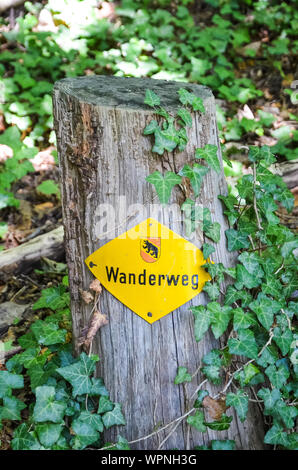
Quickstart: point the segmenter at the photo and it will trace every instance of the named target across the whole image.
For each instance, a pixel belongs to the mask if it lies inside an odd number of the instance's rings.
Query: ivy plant
[[[31,325],[29,332],[19,338],[18,342],[23,351],[6,361],[6,370],[0,370],[0,421],[22,421],[14,430],[11,446],[13,450],[64,450],[71,449],[82,450],[89,446],[99,448],[103,445],[102,432],[115,425],[124,425],[125,421],[120,404],[112,402],[101,378],[94,378],[95,367],[99,359],[97,355],[88,355],[82,352],[79,357],[74,357],[71,353],[69,295],[64,285],[56,287],[51,287],[43,290],[41,298],[32,306],[36,310],[46,309],[52,313],[43,320],[39,319]],[[30,401],[21,399],[17,395],[24,387],[24,382],[28,382]],[[114,447],[120,449],[129,447],[124,438],[120,437]],[[24,412],[26,417],[24,422]]]
[[[232,417],[225,415],[224,409],[234,408],[240,420],[245,422],[250,401],[257,401],[262,409],[267,425],[264,443],[286,449],[297,449],[298,437],[294,426],[298,411],[297,368],[298,334],[296,324],[298,305],[296,300],[298,287],[297,268],[298,239],[293,232],[281,223],[278,214],[278,206],[282,206],[290,213],[294,206],[294,198],[281,177],[270,170],[277,159],[269,146],[256,147],[250,146],[248,155],[252,169],[251,174],[245,175],[238,181],[236,195],[219,196],[223,204],[223,209],[230,226],[225,232],[228,252],[238,252],[236,266],[228,267],[212,261],[213,245],[204,242],[202,248],[206,263],[204,267],[212,278],[203,288],[210,300],[206,306],[201,305],[191,308],[194,318],[194,331],[196,342],[201,341],[209,328],[217,340],[229,331],[228,341],[223,348],[210,350],[203,358],[200,371],[207,381],[223,388],[213,401],[220,396],[225,405],[217,420],[208,423],[204,417],[204,398],[209,394],[201,386],[195,401],[187,414],[187,423],[203,433],[209,428],[218,431],[229,429]],[[194,159],[199,158],[202,166],[188,165],[179,170],[178,174],[189,181],[193,196],[184,201],[180,210],[188,212],[187,222],[191,232],[200,225],[206,237],[216,242],[220,241],[217,235],[216,221],[212,222],[209,209],[195,205],[208,170],[221,171],[217,147],[209,144],[196,150]],[[167,198],[163,197],[154,180],[153,175],[166,179],[156,171],[146,179],[154,184],[161,203],[168,202],[175,179],[175,173],[171,171],[171,183],[167,187]],[[186,367],[180,366],[174,384],[182,384],[193,379]],[[212,441],[211,448],[234,448],[233,441]],[[196,101],[193,96],[183,102],[184,106]],[[225,385],[223,378],[227,373],[230,378]],[[184,94],[184,90],[179,91],[179,100]],[[173,142],[179,131],[175,131],[172,138]],[[182,183],[177,179],[176,185]]]

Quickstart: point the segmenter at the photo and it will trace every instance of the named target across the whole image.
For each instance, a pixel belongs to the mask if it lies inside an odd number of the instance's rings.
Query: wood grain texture
[[[63,257],[64,251],[63,239],[64,235],[62,226],[61,226],[53,230],[37,237],[16,247],[0,252],[0,278],[3,282],[19,272],[25,273],[31,270],[38,265],[42,257],[51,258],[49,259],[59,260]]]
[[[116,212],[117,225],[114,236],[118,236],[151,215],[176,232],[184,235],[181,217],[177,217],[161,206],[153,213],[151,203],[158,203],[154,187],[144,180],[152,171],[170,169],[179,170],[185,163],[193,161],[195,148],[210,144],[219,145],[215,114],[214,97],[206,87],[158,80],[94,76],[62,80],[55,85],[53,101],[61,176],[61,184],[67,255],[69,270],[74,337],[74,343],[89,320],[91,307],[83,302],[79,290],[87,290],[93,277],[83,260],[106,242],[108,238],[98,239],[96,231],[98,205],[104,203],[111,204]],[[106,439],[114,443],[119,433],[130,441],[149,434],[154,428],[170,422],[184,413],[187,408],[187,400],[204,377],[200,374],[184,387],[173,384],[179,366],[186,366],[191,373],[197,370],[204,355],[219,344],[210,333],[199,343],[195,342],[193,316],[189,309],[191,305],[205,304],[207,300],[204,294],[199,295],[185,305],[151,325],[128,309],[105,290],[101,298],[101,311],[109,316],[109,324],[100,329],[92,350],[100,355],[99,375],[103,376],[112,399],[122,404],[127,423],[125,427],[113,428],[106,433]],[[160,96],[162,105],[172,112],[179,107],[177,91],[182,86],[202,97],[206,110],[205,114],[196,113],[186,150],[176,155],[169,153],[161,158],[151,152],[152,140],[143,135],[143,130],[154,114],[143,102],[146,88],[152,89]],[[185,422],[179,426],[164,445],[162,449],[181,449],[209,443],[211,439],[234,439],[239,449],[258,449],[262,447],[262,426],[257,407],[251,406],[246,423],[240,423],[233,410],[227,412],[234,417],[229,431],[218,433],[208,430],[204,435],[188,428]],[[210,209],[213,219],[221,224],[221,242],[215,245],[216,251],[213,259],[229,267],[235,260],[227,251],[224,230],[228,228],[218,196],[227,192],[223,170],[219,176],[213,170],[205,177],[199,201]],[[157,449],[161,441],[170,429],[132,446],[138,449]],[[119,196],[125,197],[128,204],[143,204],[147,210],[146,214],[141,210],[129,213],[123,219],[119,204]],[[171,202],[182,203],[186,195],[178,187],[173,193]],[[197,231],[194,243],[200,248],[204,240],[203,234]],[[207,386],[211,393],[215,393],[216,388]]]

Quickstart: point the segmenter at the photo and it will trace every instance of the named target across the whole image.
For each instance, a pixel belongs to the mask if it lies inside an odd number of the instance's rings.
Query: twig
[[[287,314],[285,313],[284,309],[281,308],[281,312],[286,316],[288,323],[288,324],[290,331],[292,328],[291,321]]]
[[[175,431],[180,424],[181,422],[180,420],[173,428],[170,432],[163,440],[160,444],[158,448],[159,451],[162,447],[167,441],[170,437]]]
[[[278,272],[279,272],[283,269],[284,265],[284,262],[282,262],[282,264],[274,273],[274,275],[278,274]]]
[[[208,382],[208,380],[206,379],[202,382],[201,382],[195,391],[191,396],[190,399],[192,399],[197,393],[206,382]]]
[[[194,411],[195,411],[195,408],[193,408],[191,409],[181,416],[177,418],[169,423],[165,425],[161,428],[155,431],[154,431],[146,436],[142,437],[132,441],[128,442],[128,444],[133,444],[141,441],[146,440],[155,435],[161,432],[167,428],[175,423],[179,422],[179,423],[186,417]],[[116,444],[112,444],[111,446],[108,446],[100,448],[99,450],[106,450],[112,448],[116,446]]]
[[[219,397],[221,395],[225,393],[225,392],[229,387],[233,381],[235,374],[241,371],[245,367],[251,363],[255,361],[255,359],[252,359],[248,361],[243,365],[231,374],[231,378],[230,379],[227,383],[222,391],[218,393],[215,397],[212,397],[215,399]],[[271,342],[273,337],[273,333],[270,329],[269,336],[269,338],[267,342],[263,347],[260,352],[259,352],[257,357],[260,357],[263,352],[270,343],[271,345]]]
[[[255,251],[259,249],[256,249],[252,238],[250,234],[248,237],[252,246],[253,250],[251,251]]]

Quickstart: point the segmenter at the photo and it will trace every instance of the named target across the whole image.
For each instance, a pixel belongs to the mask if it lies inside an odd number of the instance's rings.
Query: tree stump
[[[90,318],[92,306],[84,301],[82,292],[87,291],[94,278],[84,261],[88,256],[111,239],[120,235],[151,216],[186,239],[180,217],[176,219],[166,206],[156,206],[158,201],[154,187],[144,179],[154,171],[178,170],[186,163],[193,161],[196,148],[209,144],[217,145],[220,153],[213,95],[206,87],[191,84],[149,79],[121,78],[109,76],[91,76],[61,80],[55,85],[53,98],[55,122],[61,175],[61,184],[66,250],[68,263],[75,352],[79,352],[78,339]],[[187,412],[189,399],[204,378],[199,372],[192,382],[181,385],[173,385],[178,366],[185,366],[192,373],[199,369],[202,357],[213,348],[221,347],[210,332],[197,344],[194,337],[194,321],[190,306],[208,303],[205,294],[201,293],[192,300],[150,325],[104,289],[100,300],[102,312],[108,315],[109,323],[99,329],[91,351],[100,355],[100,365],[96,373],[103,378],[113,401],[121,403],[127,426],[113,427],[106,432],[105,440],[115,443],[119,434],[129,441],[137,440],[148,435]],[[205,114],[196,113],[193,117],[193,125],[189,132],[189,140],[185,151],[160,157],[151,151],[152,144],[150,137],[143,135],[143,131],[155,113],[144,103],[145,89],[151,89],[160,96],[162,106],[170,111],[177,111],[179,104],[177,92],[182,86],[202,98],[206,110]],[[184,420],[163,444],[162,449],[190,449],[197,445],[209,444],[211,439],[234,439],[239,449],[262,449],[263,437],[262,422],[256,404],[250,404],[247,420],[242,424],[233,410],[227,410],[233,419],[230,429],[219,433],[209,429],[203,434],[188,426]],[[231,267],[235,256],[227,251],[224,231],[228,228],[218,196],[227,192],[223,169],[218,176],[212,169],[205,177],[199,199],[203,206],[210,209],[213,219],[221,224],[221,242],[215,245],[216,252],[212,256],[213,260]],[[136,449],[157,449],[174,427],[170,427],[130,446]],[[171,202],[181,205],[185,197],[177,186],[173,191]],[[198,230],[193,241],[200,249],[205,238]],[[108,229],[104,235],[99,231],[104,216]],[[221,390],[207,384],[211,395]],[[106,213],[101,212],[105,203]]]

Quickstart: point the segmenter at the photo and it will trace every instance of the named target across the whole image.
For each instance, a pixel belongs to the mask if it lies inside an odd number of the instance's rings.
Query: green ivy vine
[[[248,154],[252,173],[244,175],[236,185],[237,193],[219,197],[224,205],[224,213],[228,220],[230,228],[225,231],[228,252],[238,251],[238,258],[235,267],[226,267],[221,263],[214,263],[208,258],[215,250],[214,245],[204,242],[202,249],[206,262],[204,266],[212,278],[203,288],[211,301],[205,306],[201,305],[193,307],[195,340],[199,343],[210,327],[216,339],[229,332],[226,347],[209,351],[203,358],[200,371],[206,378],[199,386],[192,404],[181,419],[186,418],[188,424],[205,433],[208,427],[218,431],[229,429],[232,419],[223,412],[229,407],[234,407],[241,421],[245,421],[250,401],[257,402],[261,408],[266,425],[265,444],[286,449],[298,449],[298,435],[294,428],[298,402],[297,374],[298,370],[297,299],[297,257],[298,239],[286,226],[281,224],[277,212],[279,203],[290,213],[294,205],[294,198],[280,176],[272,172],[270,168],[277,160],[268,146],[258,147],[251,146]],[[162,174],[156,170],[145,179],[154,185],[161,204],[167,204],[170,200],[173,187],[187,181],[192,189],[193,197],[185,200],[180,209],[186,213],[186,231],[190,234],[199,227],[207,238],[216,243],[220,241],[220,224],[212,221],[209,209],[195,205],[205,176],[210,170],[220,173],[220,163],[216,146],[209,144],[195,150],[194,164],[185,166],[177,172],[169,171]],[[177,93],[182,106],[175,117],[169,115],[160,105],[160,98],[153,92],[147,89],[145,101],[164,120],[158,124],[156,120],[152,120],[144,130],[145,135],[154,135],[153,152],[162,155],[166,151],[183,150],[187,143],[187,128],[192,125],[191,112],[205,112],[201,99],[183,88]],[[221,392],[211,399],[224,403],[220,418],[212,422],[206,422],[204,415],[204,401],[209,394],[203,387],[208,381],[217,385],[223,385]],[[194,378],[185,367],[179,367],[174,384],[189,382]],[[234,449],[235,441],[225,440],[211,442],[212,448]],[[224,280],[229,280],[228,287],[224,287]],[[229,377],[224,386],[223,377]],[[210,447],[201,446],[196,449],[206,449]]]
[[[17,339],[22,351],[5,362],[6,370],[0,370],[0,422],[23,421],[14,430],[11,446],[13,450],[82,450],[89,446],[96,448],[103,446],[102,431],[116,425],[124,425],[125,421],[120,404],[112,402],[101,378],[93,377],[99,356],[82,352],[79,357],[72,356],[71,333],[71,322],[69,306],[69,294],[65,285],[43,289],[41,298],[34,304],[33,309],[50,313],[44,320],[37,320],[31,326],[29,332]],[[113,447],[120,450],[129,448],[125,439],[119,436],[118,441]],[[17,393],[23,391],[25,386],[25,398]]]

